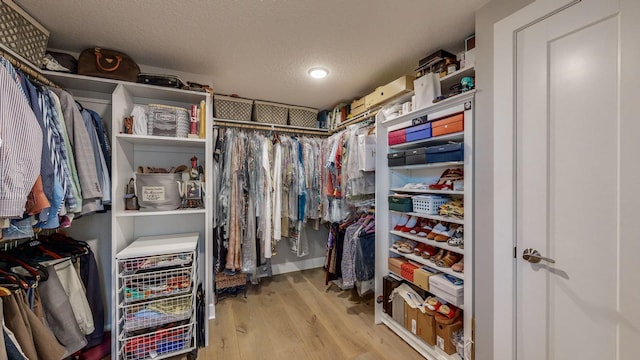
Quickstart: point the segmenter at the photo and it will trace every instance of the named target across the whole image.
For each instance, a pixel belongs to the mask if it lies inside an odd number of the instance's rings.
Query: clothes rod
[[[311,129],[293,128],[288,127],[269,124],[250,124],[238,122],[230,121],[218,120],[214,120],[213,126],[221,128],[222,127],[239,128],[256,130],[269,131],[274,131],[291,133],[312,135],[319,136],[327,136],[329,135],[327,131],[323,129],[319,129],[315,130]]]
[[[357,124],[367,121],[372,120],[374,120],[375,117],[380,110],[379,109],[371,111],[372,110],[370,110],[351,119],[350,119],[336,127],[335,129],[331,130],[331,134],[338,132],[343,130],[350,125]]]
[[[59,86],[52,82],[41,74],[39,71],[35,70],[35,67],[26,63],[26,60],[19,59],[21,58],[7,51],[3,48],[0,48],[0,56],[4,57],[7,60],[17,69],[21,71],[33,79],[43,84],[44,85],[59,88]]]

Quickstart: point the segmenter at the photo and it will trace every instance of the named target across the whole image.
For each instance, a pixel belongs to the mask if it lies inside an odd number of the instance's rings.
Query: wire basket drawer
[[[290,125],[295,126],[301,127],[316,128],[318,127],[317,117],[318,111],[317,109],[291,106],[289,109],[289,121]]]
[[[137,274],[128,276],[122,276],[124,299],[125,303],[129,303],[188,293],[192,291],[192,277],[193,271],[192,267],[181,268]]]
[[[247,121],[251,121],[253,102],[253,100],[235,97],[220,95],[214,95],[214,117],[220,119],[234,120]]]
[[[190,267],[193,261],[194,253],[192,252],[179,252],[181,253],[176,253],[151,256],[145,256],[123,259],[118,261],[120,271],[122,275],[132,275],[138,273],[148,272],[162,270],[166,270],[171,268],[186,267]]]
[[[0,43],[9,49],[26,59],[39,69],[46,51],[49,35],[49,31],[40,24],[22,9],[11,1],[0,1],[0,34]]]
[[[193,347],[192,340],[192,335],[195,324],[191,323],[186,325],[178,326],[172,328],[159,330],[151,333],[136,336],[121,338],[120,345],[121,358],[127,360],[133,360],[152,359],[160,356],[164,357],[173,353],[183,352]]]
[[[254,104],[255,110],[254,115],[255,119],[254,120],[259,123],[265,123],[283,125],[287,125],[288,121],[288,116],[289,110],[287,105],[279,104],[270,102],[260,101],[255,101]]]
[[[448,199],[443,197],[430,195],[420,195],[418,196],[413,196],[412,199],[413,208],[413,212],[426,214],[433,215],[437,215],[440,205],[447,203]]]
[[[149,109],[147,115],[147,130],[149,135],[187,138],[190,128],[190,114],[188,110],[184,108],[158,104],[149,104]]]
[[[124,324],[123,328],[126,334],[134,331],[163,325],[188,319],[190,318],[193,312],[193,299],[191,294],[181,296],[173,297],[141,303],[122,306],[122,315],[124,319]]]

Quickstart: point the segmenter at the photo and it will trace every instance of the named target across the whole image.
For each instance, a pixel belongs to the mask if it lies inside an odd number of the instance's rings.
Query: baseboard
[[[318,257],[316,258],[306,259],[294,262],[289,262],[278,264],[272,264],[272,274],[275,275],[304,270],[316,268],[323,267],[325,259],[324,257]]]

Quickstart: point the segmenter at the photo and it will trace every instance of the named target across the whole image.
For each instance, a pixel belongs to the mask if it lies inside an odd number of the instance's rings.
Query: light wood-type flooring
[[[258,286],[249,286],[246,299],[242,294],[220,300],[216,306],[216,319],[210,322],[209,346],[199,351],[198,359],[242,360],[275,359],[329,359],[333,360],[346,359],[371,360],[376,359],[423,359],[420,355],[384,325],[374,325],[374,299],[372,295],[364,298],[358,297],[355,291],[341,291],[334,285],[327,287],[324,282],[325,276],[324,270],[320,268],[274,276],[269,279],[262,279]]]

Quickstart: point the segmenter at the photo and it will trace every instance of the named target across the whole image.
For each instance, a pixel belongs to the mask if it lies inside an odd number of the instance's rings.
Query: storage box
[[[405,163],[408,165],[412,165],[425,164],[429,161],[427,161],[427,156],[426,154],[427,148],[416,148],[418,149],[414,149],[405,151]]]
[[[456,352],[456,347],[452,341],[452,336],[454,332],[464,327],[461,319],[456,321],[451,324],[444,324],[439,322],[436,316],[436,345],[447,354],[451,355]]]
[[[253,100],[216,94],[213,97],[214,108],[213,109],[213,115],[215,118],[222,119],[246,121],[251,121],[252,115]]]
[[[418,313],[418,320],[417,324],[418,330],[417,335],[428,344],[432,346],[436,346],[436,324],[434,316],[431,314],[419,312]]]
[[[393,153],[388,153],[387,155],[388,161],[388,165],[389,167],[400,166],[404,166],[405,164],[405,152],[397,152]]]
[[[187,138],[190,128],[190,114],[188,110],[184,108],[177,107],[158,104],[148,104],[147,121],[147,134],[149,135]]]
[[[459,132],[464,130],[464,113],[460,113],[438,120],[432,121],[432,136],[434,137],[454,133]]]
[[[413,282],[414,276],[414,271],[419,267],[411,263],[407,262],[401,265],[401,275],[403,278]]]
[[[435,270],[428,270],[424,268],[418,268],[414,270],[414,278],[413,283],[418,286],[422,289],[428,291],[430,288],[429,283],[429,279],[431,276],[439,274],[439,272]]]
[[[289,125],[301,127],[314,128],[318,128],[318,121],[317,119],[318,115],[318,111],[317,109],[302,107],[290,106],[288,112],[289,110]]]
[[[455,285],[445,278],[443,274],[435,275],[429,278],[430,290],[429,290],[432,294],[441,298],[451,304],[458,307],[462,306],[464,303],[464,290],[463,285]]]
[[[416,308],[412,308],[410,305],[405,302],[404,317],[404,327],[416,336],[418,333],[418,318],[420,314],[422,314],[420,310]]]
[[[406,129],[406,142],[410,142],[415,141],[427,139],[431,137],[431,122],[426,123],[410,127]]]
[[[287,105],[263,101],[259,101],[255,100],[254,103],[254,121],[261,123],[265,123],[283,125],[288,125],[288,107]]]
[[[377,138],[375,134],[368,135],[366,134],[361,134],[357,136],[358,146],[358,165],[359,170],[364,171],[375,171],[376,147]]]
[[[431,215],[437,215],[439,212],[439,207],[449,201],[448,198],[435,195],[418,195],[412,197],[412,201],[414,212],[426,214]]]
[[[352,116],[356,116],[366,111],[368,109],[365,105],[365,97],[361,98],[353,101],[351,105],[350,112]]]
[[[397,293],[392,295],[392,318],[398,323],[402,325],[404,324],[405,318],[404,311],[405,307],[405,303],[404,298]]]
[[[383,277],[383,302],[382,306],[383,312],[387,313],[390,316],[392,316],[392,305],[390,296],[393,290],[402,284],[403,282],[388,275]]]
[[[49,35],[49,31],[45,28],[26,12],[12,1],[0,1],[0,32],[0,44],[13,51],[27,60],[37,68],[41,68],[43,58],[46,51]]]
[[[416,71],[424,70],[426,68],[431,66],[436,63],[445,59],[445,58],[449,58],[456,59],[455,55],[441,49],[431,54],[424,58],[419,60],[419,65]]]
[[[406,129],[399,129],[401,130],[397,130],[389,132],[388,137],[388,145],[392,145],[401,144],[406,142]]]
[[[409,262],[405,259],[401,257],[389,257],[388,260],[388,265],[389,271],[399,276],[400,276],[401,272],[401,268],[402,264]]]
[[[136,186],[136,190],[140,211],[162,211],[178,209],[181,205],[181,198],[180,194],[181,186],[181,173],[142,174],[138,173],[135,180]]]
[[[383,103],[413,90],[413,82],[415,78],[413,76],[405,75],[383,86],[379,87],[373,92],[365,96],[365,107],[370,108]]]
[[[410,197],[389,196],[389,210],[392,210],[402,212],[412,212],[413,208],[412,205],[412,201]]]
[[[415,98],[414,107],[414,111],[420,109],[421,109],[433,104],[432,100],[441,95],[441,91],[440,78],[438,74],[432,73],[427,73],[422,76],[418,78],[414,81]]]
[[[452,144],[447,144],[429,147],[426,150],[426,158],[428,163],[446,162],[453,161],[463,161],[464,157],[463,148],[464,150],[464,144],[460,143],[450,143]],[[408,164],[408,158],[407,161]]]

